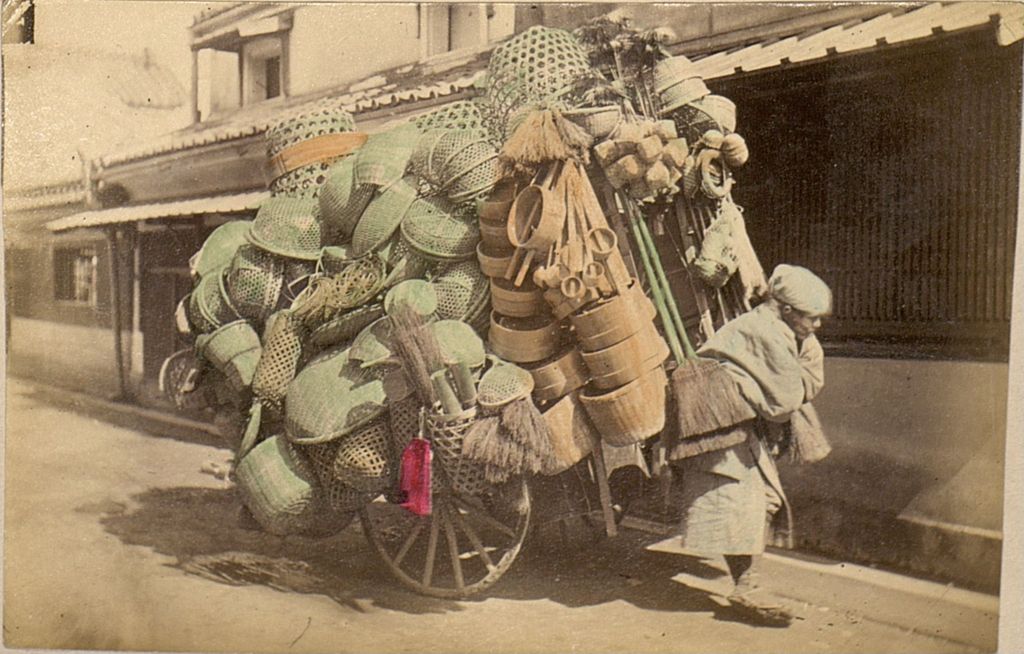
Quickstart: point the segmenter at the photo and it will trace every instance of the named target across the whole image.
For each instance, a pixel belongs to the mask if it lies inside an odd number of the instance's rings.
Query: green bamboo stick
[[[640,229],[636,215],[632,210],[630,199],[623,197],[623,202],[626,206],[629,220],[638,248],[644,269],[651,285],[651,294],[667,337],[669,346],[678,365],[682,365],[684,361],[684,354],[674,324],[666,306],[664,296],[659,281],[656,276],[651,259],[647,251]]]
[[[686,357],[690,359],[696,358],[696,354],[686,334],[684,325],[661,262],[660,257],[656,249],[648,227],[641,216],[638,216],[639,227],[647,249],[649,250],[656,273],[665,293],[667,306],[679,336],[685,349]]]

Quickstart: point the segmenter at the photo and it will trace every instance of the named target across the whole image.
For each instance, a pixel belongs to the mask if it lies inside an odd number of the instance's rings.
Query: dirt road
[[[332,539],[279,538],[238,526],[235,492],[225,483],[199,471],[207,461],[225,461],[227,452],[207,444],[162,438],[48,405],[28,384],[9,382],[6,446],[4,637],[7,647],[288,652],[337,651],[422,652],[727,652],[750,651],[825,652],[970,652],[970,645],[916,633],[910,627],[880,624],[844,607],[797,603],[801,618],[786,630],[758,629],[731,621],[715,596],[672,580],[681,570],[693,577],[712,577],[719,572],[683,557],[643,549],[643,537],[634,532],[614,540],[600,539],[568,550],[542,538],[483,599],[461,602],[436,600],[409,593],[390,578],[354,524]]]

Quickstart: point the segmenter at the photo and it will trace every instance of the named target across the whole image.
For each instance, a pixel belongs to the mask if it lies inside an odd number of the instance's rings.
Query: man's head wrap
[[[801,312],[814,316],[828,315],[832,309],[832,294],[826,283],[808,269],[799,266],[780,264],[774,270],[769,281],[769,292],[772,297],[781,303],[786,304]]]

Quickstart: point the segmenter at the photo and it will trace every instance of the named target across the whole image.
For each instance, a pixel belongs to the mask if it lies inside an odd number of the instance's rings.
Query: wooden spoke
[[[480,507],[475,507],[467,503],[463,500],[457,499],[464,507],[475,519],[479,520],[493,529],[511,538],[515,538],[516,534],[514,530],[505,525],[484,512],[487,510]]]
[[[425,522],[423,520],[419,520],[404,542],[394,559],[394,564],[399,567],[416,540],[422,532],[425,526]]]
[[[461,592],[465,587],[464,578],[458,549],[458,545],[455,530],[451,520],[448,515],[449,510],[454,510],[447,507],[442,507],[442,511],[438,518],[442,521],[445,532],[445,538],[447,542],[453,569],[455,586],[457,590]]]
[[[429,587],[431,584],[434,566],[434,562],[436,555],[437,543],[439,532],[439,521],[436,512],[431,517],[431,525],[425,562],[425,566],[422,579],[423,585]]]
[[[452,508],[452,514],[461,530],[468,536],[478,555],[487,567],[489,571],[493,572],[496,568],[485,547],[479,536],[472,528],[461,514],[457,508]]]

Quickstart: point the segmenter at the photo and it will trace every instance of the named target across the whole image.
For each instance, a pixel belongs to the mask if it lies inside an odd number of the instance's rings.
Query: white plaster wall
[[[290,36],[289,69],[291,94],[296,95],[357,81],[379,71],[404,64],[416,62],[419,58],[419,42],[417,36],[417,8],[415,4],[385,4],[332,4],[305,6],[296,11]]]

